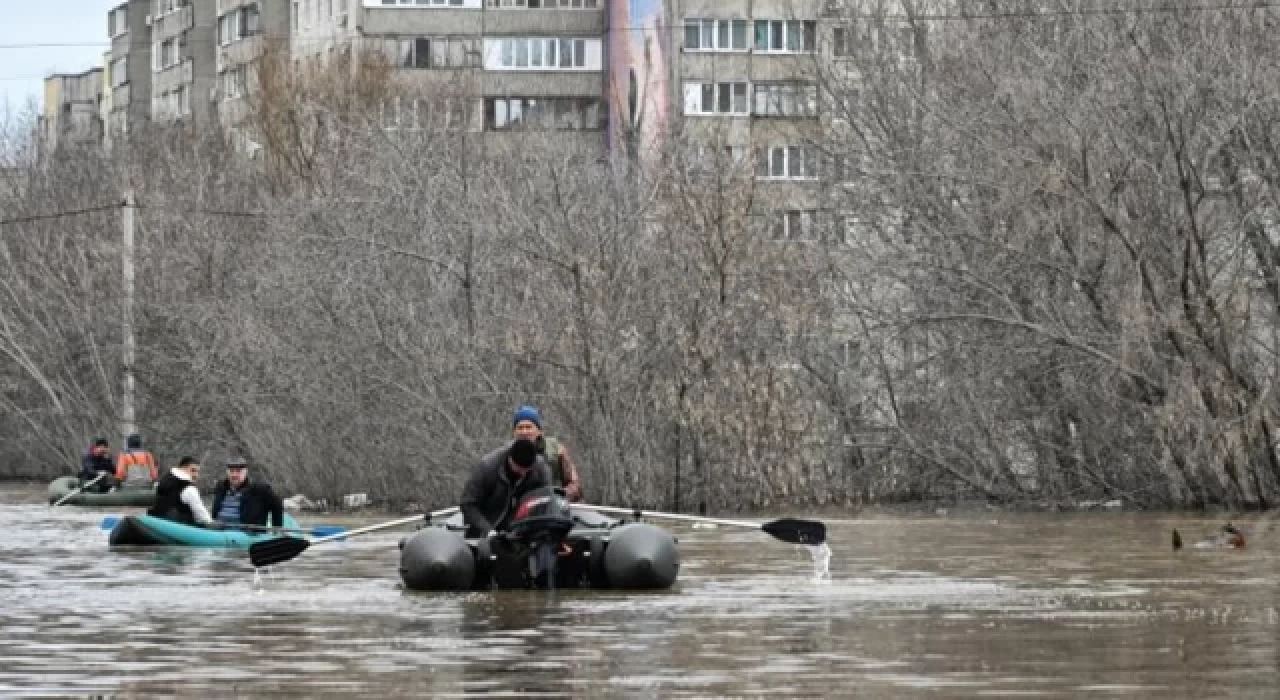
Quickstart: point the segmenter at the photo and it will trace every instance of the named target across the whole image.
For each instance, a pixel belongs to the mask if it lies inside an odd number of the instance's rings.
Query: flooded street
[[[996,696],[1214,698],[1276,697],[1280,683],[1280,554],[1271,520],[1239,519],[1250,538],[1247,550],[1170,550],[1169,532],[1175,524],[1190,541],[1211,534],[1223,521],[1204,517],[1135,514],[1034,515],[829,520],[830,581],[816,581],[809,551],[752,531],[674,527],[683,556],[679,583],[671,591],[646,594],[580,591],[449,594],[409,593],[399,583],[396,542],[406,531],[379,532],[314,548],[256,580],[245,553],[210,550],[110,551],[100,522],[118,511],[44,506],[42,488],[0,488],[0,525],[6,533],[0,569],[0,696],[138,694],[423,697],[820,697],[967,698]]]

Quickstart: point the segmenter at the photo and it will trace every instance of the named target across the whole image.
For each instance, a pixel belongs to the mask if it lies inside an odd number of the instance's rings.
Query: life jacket
[[[123,451],[117,456],[115,475],[117,480],[121,482],[124,488],[147,486],[156,481],[158,474],[158,469],[154,457],[150,452],[143,450]]]
[[[565,484],[565,476],[561,457],[563,453],[563,447],[556,438],[543,435],[540,440],[539,449],[550,468],[552,477],[554,481],[554,486],[562,488]]]
[[[155,503],[146,513],[149,515],[187,524],[195,524],[195,516],[190,507],[181,500],[181,493],[193,483],[182,479],[170,471],[165,474],[159,481],[156,487]]]

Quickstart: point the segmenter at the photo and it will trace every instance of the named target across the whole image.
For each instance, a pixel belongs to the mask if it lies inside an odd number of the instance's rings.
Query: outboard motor
[[[574,523],[565,491],[559,488],[543,488],[530,493],[521,501],[511,519],[504,554],[509,561],[519,561],[523,559],[526,564],[522,571],[526,586],[554,588],[556,584],[557,552],[560,544],[574,527]]]

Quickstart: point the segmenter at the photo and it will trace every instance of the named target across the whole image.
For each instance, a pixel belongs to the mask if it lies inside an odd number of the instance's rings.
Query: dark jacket
[[[268,484],[255,482],[249,478],[241,488],[240,524],[265,525],[268,514],[271,518],[270,526],[282,527],[284,510],[282,500]],[[229,480],[223,479],[216,484],[212,505],[211,514],[216,521],[224,500],[230,489]]]
[[[102,472],[107,472],[113,474],[115,471],[115,466],[110,455],[96,455],[91,452],[87,452],[82,458],[82,465],[80,475],[81,479],[90,480],[95,478]]]
[[[162,476],[157,483],[154,505],[146,512],[150,515],[190,525],[195,524],[195,516],[190,507],[181,500],[181,494],[192,483],[177,476],[171,470]]]
[[[468,527],[468,537],[483,537],[491,530],[505,530],[520,500],[536,489],[552,486],[550,470],[545,460],[540,456],[527,474],[522,477],[514,477],[507,465],[509,451],[512,443],[508,444],[484,456],[472,470],[464,487],[460,507]]]

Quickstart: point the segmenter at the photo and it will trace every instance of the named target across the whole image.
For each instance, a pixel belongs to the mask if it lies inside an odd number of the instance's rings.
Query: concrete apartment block
[[[55,74],[45,79],[43,105],[38,125],[42,153],[53,153],[62,148],[78,144],[100,144],[102,136],[101,105],[102,100],[103,68],[97,67],[81,73],[73,74]]]
[[[104,60],[104,97],[109,93],[109,99],[104,99],[109,105],[108,114],[105,120],[105,138],[108,146],[151,119],[151,27],[147,20],[152,7],[152,0],[128,0],[111,9],[106,17],[111,46]]]
[[[216,46],[216,0],[153,0],[150,13],[152,49],[151,61],[152,75],[152,120],[159,122],[188,121],[203,129],[214,126],[215,115],[211,96],[216,78],[215,50]]]

